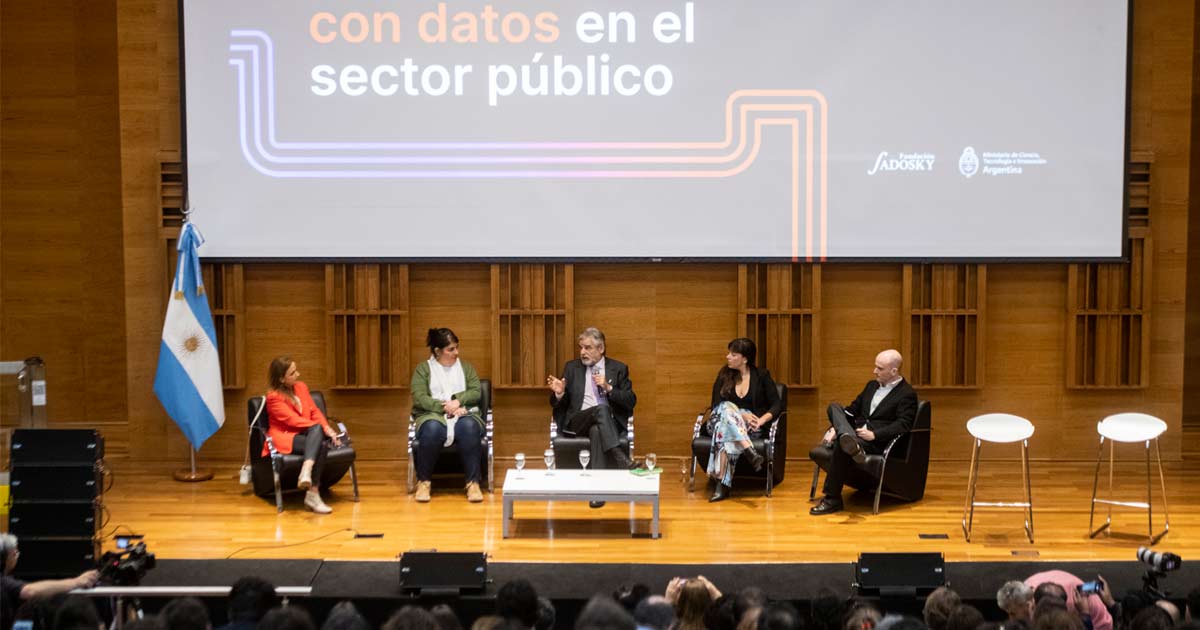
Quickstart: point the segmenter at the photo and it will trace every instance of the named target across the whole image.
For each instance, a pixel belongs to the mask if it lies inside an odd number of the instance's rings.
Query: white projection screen
[[[585,260],[1104,260],[1124,254],[1129,0],[422,0],[183,0],[186,182],[193,220],[207,239],[200,253],[209,259]]]

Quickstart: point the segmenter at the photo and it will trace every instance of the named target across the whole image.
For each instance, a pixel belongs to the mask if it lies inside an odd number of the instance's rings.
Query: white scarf
[[[444,401],[451,400],[455,394],[466,391],[465,374],[460,360],[456,359],[455,363],[448,370],[432,356],[428,360],[430,375],[430,394],[435,400]],[[458,418],[446,416],[447,436],[444,446],[449,447],[454,443],[454,428]]]

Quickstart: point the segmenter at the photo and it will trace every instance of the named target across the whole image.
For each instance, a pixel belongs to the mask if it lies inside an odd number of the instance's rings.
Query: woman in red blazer
[[[296,363],[286,356],[274,358],[270,365],[269,372],[270,390],[266,397],[269,426],[268,434],[278,451],[285,454],[296,453],[305,456],[297,486],[308,491],[303,502],[306,508],[316,513],[327,514],[333,511],[322,501],[318,486],[314,479],[320,480],[321,471],[330,443],[337,445],[339,441],[337,435],[311,397],[308,387],[298,379],[300,375]],[[269,454],[265,444],[263,455]]]

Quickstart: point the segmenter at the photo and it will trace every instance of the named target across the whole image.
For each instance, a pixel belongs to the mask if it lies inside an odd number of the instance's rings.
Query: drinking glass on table
[[[645,456],[645,469],[650,472],[654,472],[656,464],[657,459],[655,453],[647,453]]]
[[[555,466],[555,457],[553,449],[546,449],[543,454],[543,458],[546,465],[548,471],[552,471]]]
[[[588,473],[586,472],[588,465],[590,462],[590,450],[586,449],[581,449],[578,453],[578,458],[581,465],[584,471],[582,474],[584,476],[588,476]]]
[[[515,456],[515,465],[517,470],[520,471],[524,468],[526,461],[526,455],[522,452],[518,452]]]

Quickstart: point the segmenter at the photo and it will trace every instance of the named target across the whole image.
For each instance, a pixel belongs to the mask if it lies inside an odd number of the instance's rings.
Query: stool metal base
[[[1169,531],[1169,517],[1166,496],[1165,478],[1162,466],[1158,437],[1153,439],[1162,495],[1162,506],[1164,518],[1164,528],[1156,534],[1153,524],[1151,459],[1150,454],[1150,439],[1144,443],[1146,474],[1146,501],[1117,501],[1112,499],[1114,484],[1115,450],[1115,442],[1109,439],[1108,499],[1097,499],[1100,468],[1103,462],[1105,437],[1101,435],[1098,452],[1093,487],[1093,492],[1090,504],[1089,531],[1088,538],[1094,538],[1101,533],[1107,531],[1111,534],[1112,506],[1116,505],[1147,510],[1148,528],[1147,532],[1149,545],[1157,544]],[[1094,519],[1097,504],[1107,505],[1107,512],[1105,522],[1094,529]]]
[[[1019,502],[979,502],[975,501],[982,440],[976,437],[970,466],[966,501],[961,525],[966,542],[970,542],[975,507],[998,507],[1007,508],[1016,507],[1023,508],[1025,512],[1024,530],[1030,543],[1034,543],[1032,502],[1028,450],[1028,439],[1022,441],[1021,449],[1022,473],[1025,501]]]

